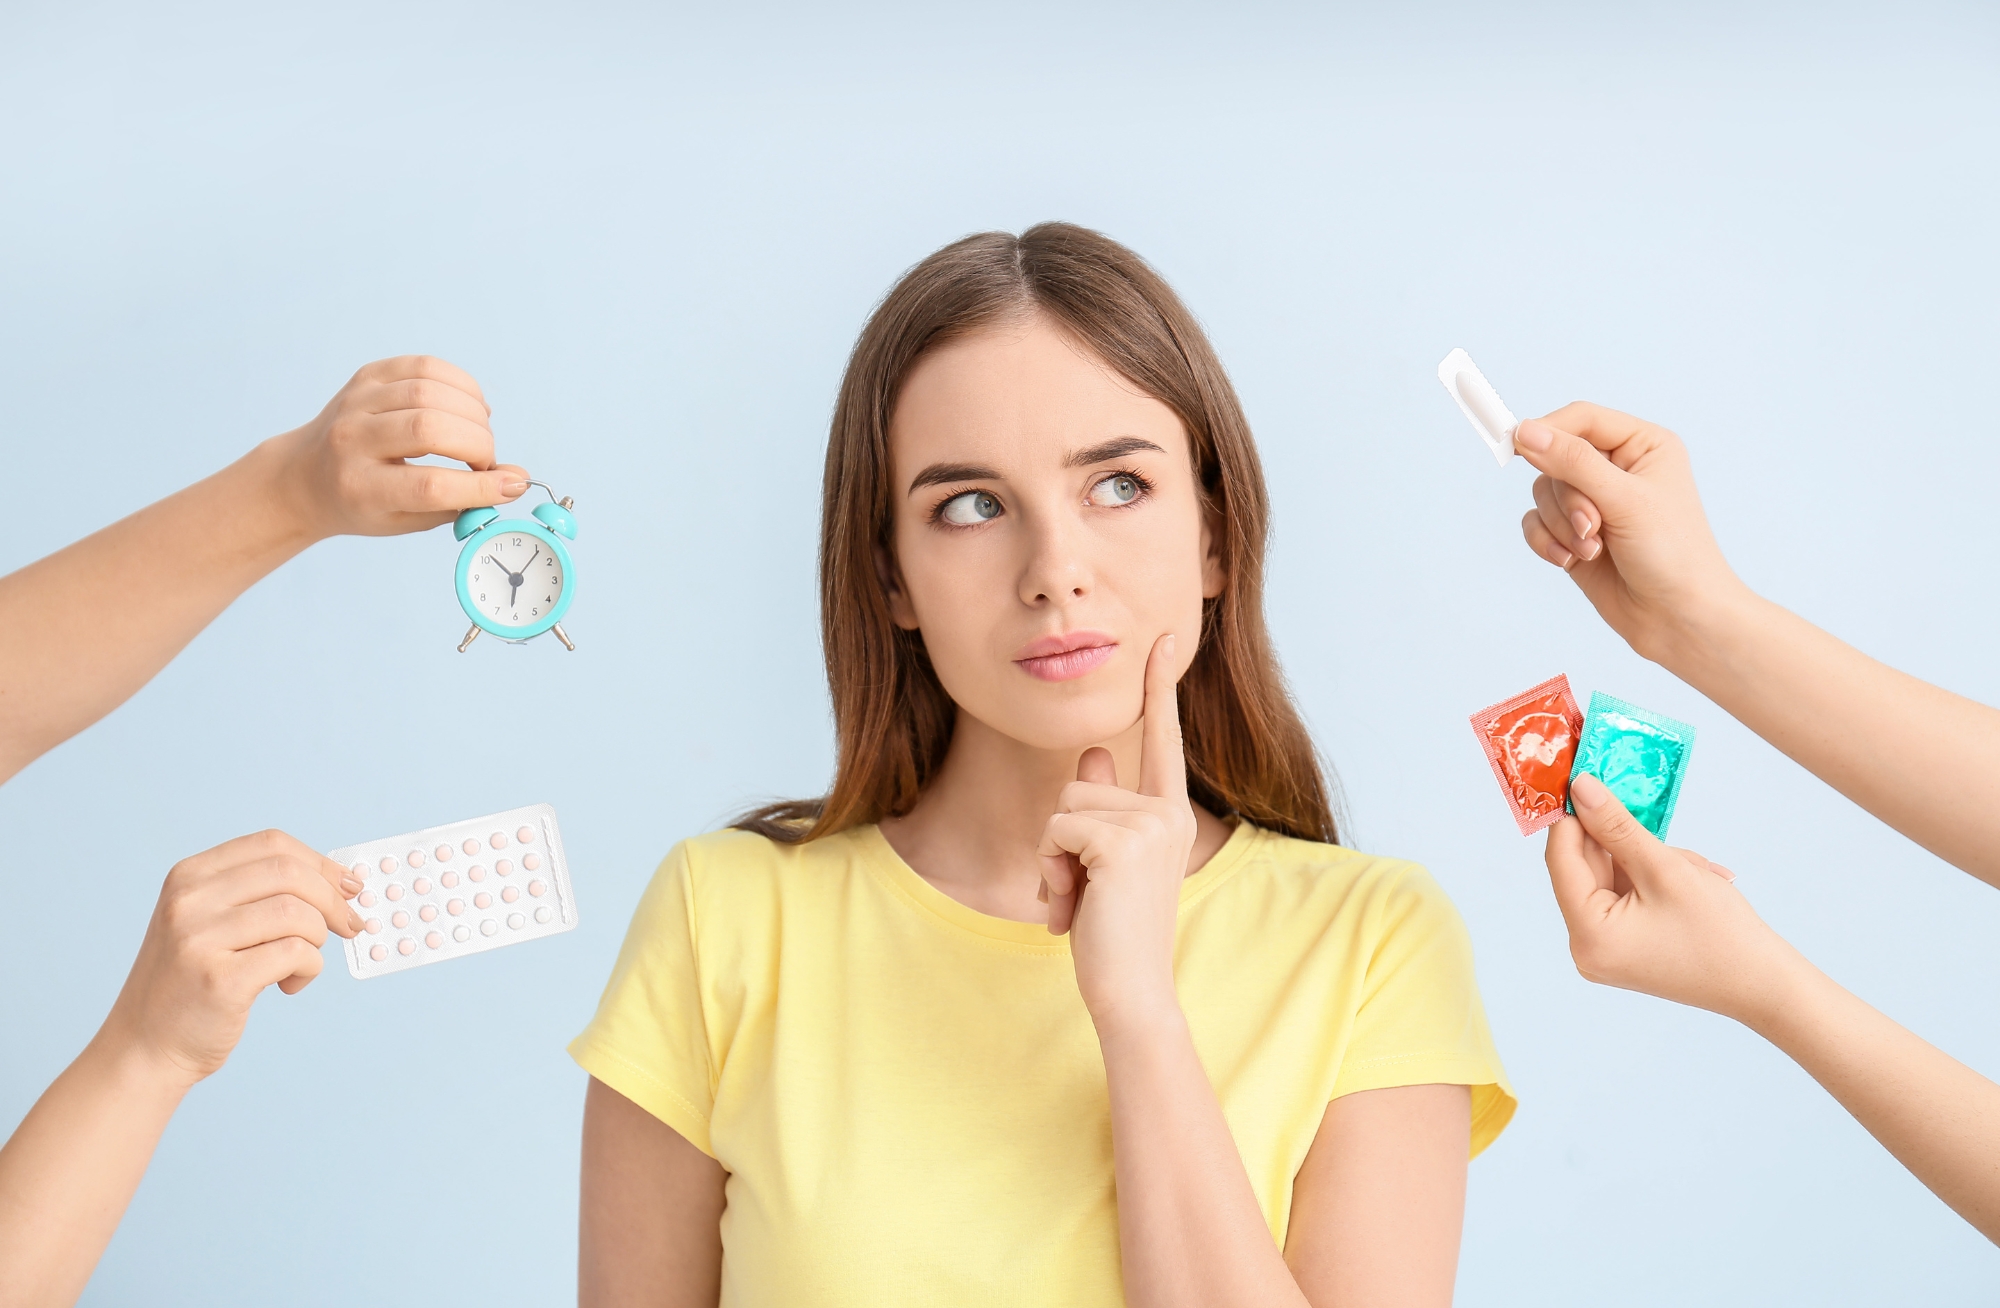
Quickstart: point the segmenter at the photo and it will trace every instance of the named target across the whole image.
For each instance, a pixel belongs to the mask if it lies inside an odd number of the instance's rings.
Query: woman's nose
[[[1081,548],[1083,543],[1078,534],[1058,519],[1043,518],[1029,535],[1029,553],[1021,573],[1020,598],[1031,607],[1049,604],[1062,605],[1085,597],[1093,587],[1091,570]]]

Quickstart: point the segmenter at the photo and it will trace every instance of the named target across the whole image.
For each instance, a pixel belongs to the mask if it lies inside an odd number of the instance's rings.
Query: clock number
[[[485,593],[481,593],[479,597],[482,602],[487,600],[487,596]]]
[[[517,547],[521,546],[523,543],[523,538],[517,536],[512,539],[512,544]]]
[[[539,607],[532,607],[531,610],[531,616],[539,615]]]

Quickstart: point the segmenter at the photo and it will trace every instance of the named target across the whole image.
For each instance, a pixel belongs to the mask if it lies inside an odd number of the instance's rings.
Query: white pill
[[[460,942],[464,942],[470,938],[470,929],[464,925],[459,925],[453,929],[452,935],[454,940]]]
[[[552,916],[551,909],[545,905],[536,908],[534,915],[535,919],[538,923],[546,923],[550,921]]]
[[[491,936],[497,933],[498,929],[498,924],[494,921],[489,919],[482,922],[480,928],[482,935]]]
[[[523,915],[518,912],[508,915],[507,922],[509,928],[518,930],[525,925],[525,919]]]

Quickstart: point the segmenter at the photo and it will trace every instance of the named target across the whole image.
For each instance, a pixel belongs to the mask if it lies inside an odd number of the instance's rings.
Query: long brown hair
[[[1019,235],[991,232],[969,236],[939,250],[906,272],[872,314],[852,351],[835,408],[824,472],[819,574],[822,638],[838,743],[832,788],[822,799],[771,803],[734,824],[789,844],[909,812],[945,757],[957,712],[930,663],[921,635],[895,625],[877,568],[877,550],[890,548],[893,508],[888,428],[900,387],[924,351],[1000,321],[1045,314],[1138,388],[1175,411],[1187,431],[1203,504],[1220,526],[1216,544],[1226,577],[1221,595],[1204,601],[1200,646],[1178,689],[1191,799],[1211,810],[1300,838],[1334,843],[1338,833],[1320,761],[1282,681],[1263,615],[1263,566],[1268,527],[1267,492],[1252,435],[1233,388],[1203,331],[1167,283],[1136,254],[1100,233],[1065,223],[1042,223]]]

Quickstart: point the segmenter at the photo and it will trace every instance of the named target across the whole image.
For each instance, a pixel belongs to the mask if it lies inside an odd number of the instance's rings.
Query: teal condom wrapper
[[[1593,692],[1580,736],[1571,776],[1586,773],[1597,777],[1643,826],[1663,840],[1671,823],[1695,737],[1695,727],[1600,692]],[[1565,810],[1574,814],[1573,803],[1566,801]]]

